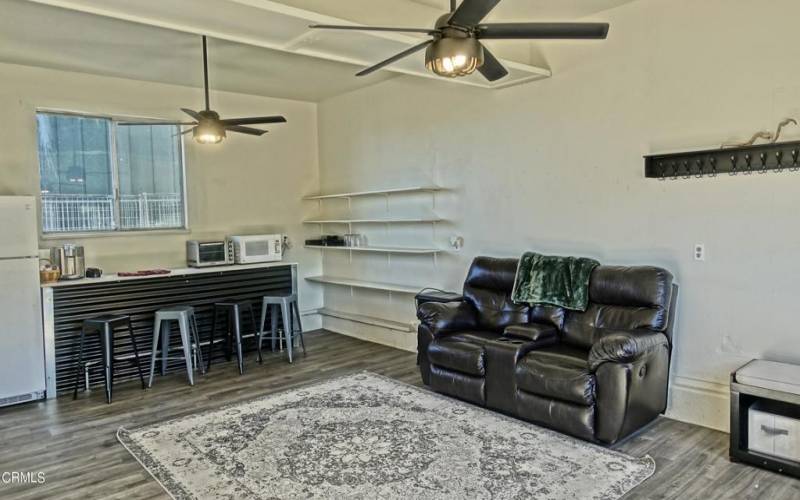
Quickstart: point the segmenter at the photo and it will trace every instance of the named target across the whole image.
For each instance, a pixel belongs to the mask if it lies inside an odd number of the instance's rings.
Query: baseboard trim
[[[416,335],[412,332],[401,332],[394,329],[386,328],[374,325],[369,325],[354,321],[337,317],[327,316],[323,315],[322,320],[323,328],[336,333],[366,341],[372,342],[411,352],[416,352]]]
[[[668,408],[665,415],[669,418],[722,431],[729,432],[729,411],[730,405],[728,385],[696,378],[675,375],[671,382]]]

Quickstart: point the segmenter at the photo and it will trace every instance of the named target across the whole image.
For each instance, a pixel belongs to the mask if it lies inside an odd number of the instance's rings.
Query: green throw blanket
[[[550,304],[573,310],[585,311],[588,305],[588,290],[590,277],[593,270],[600,263],[592,259],[573,257],[547,256],[532,252],[525,252],[519,261],[512,294],[512,300],[517,303],[540,304]]]

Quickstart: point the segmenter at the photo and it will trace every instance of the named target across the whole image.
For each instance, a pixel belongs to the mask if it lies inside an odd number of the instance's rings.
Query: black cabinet
[[[730,461],[738,461],[796,477],[800,477],[800,461],[785,458],[790,454],[796,454],[800,439],[800,425],[795,425],[795,421],[800,423],[800,395],[788,392],[755,386],[743,383],[737,380],[737,372],[731,373],[730,386]],[[771,439],[783,443],[780,447],[776,444],[774,453],[767,452]],[[792,449],[790,453],[786,453],[787,447]]]

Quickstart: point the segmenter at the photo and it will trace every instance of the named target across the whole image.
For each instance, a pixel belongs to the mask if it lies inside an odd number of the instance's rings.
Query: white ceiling
[[[0,17],[0,61],[102,75],[197,87],[202,87],[201,40],[197,35],[18,0],[1,0],[3,13]],[[393,73],[379,72],[363,79],[353,77],[359,66],[313,58],[213,38],[209,43],[210,84],[212,88],[241,93],[304,100],[317,101],[390,78]]]
[[[347,21],[366,24],[427,26],[447,8],[445,0],[138,0],[0,0],[0,61],[127,78],[192,86],[202,86],[199,32],[209,34],[211,88],[242,93],[316,101],[382,81],[398,74],[383,70],[359,79],[353,75],[363,64],[376,62],[415,42],[413,37],[392,34],[378,36],[361,32],[323,32],[306,30],[309,22]],[[633,0],[503,0],[491,17],[513,21],[583,16]],[[501,85],[513,84],[548,76],[548,70],[527,65],[530,54],[528,46],[504,42],[491,48],[509,67],[511,74]],[[420,53],[390,68],[396,72],[432,77],[424,68]],[[456,83],[487,85],[477,74]]]

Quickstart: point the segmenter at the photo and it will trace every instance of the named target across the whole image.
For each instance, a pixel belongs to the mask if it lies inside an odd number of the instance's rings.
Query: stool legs
[[[294,318],[296,318],[297,324],[298,329],[297,329],[304,356],[306,355],[306,350],[304,342],[302,322],[300,317],[299,308],[297,302],[291,302],[291,308],[295,314]]]
[[[134,357],[137,370],[141,381],[142,386],[143,390],[146,386],[139,358],[138,350],[135,337],[132,328],[130,318],[127,322],[127,327],[129,335],[131,340],[132,346],[134,353]]]
[[[247,307],[249,315],[253,329],[253,333],[257,336],[259,341],[258,344],[258,360],[261,364],[263,361],[261,353],[260,330],[256,321],[255,315],[251,304],[248,304]]]
[[[160,319],[156,317],[154,322],[153,333],[153,338],[151,354],[150,372],[149,375],[148,387],[152,387],[154,377],[156,361],[157,356],[159,339],[161,331],[161,323]],[[163,374],[163,361],[162,359],[162,376]],[[166,356],[162,351],[162,358]]]
[[[262,355],[261,357],[262,349],[262,343],[264,334],[264,330],[268,305],[262,303],[261,315],[258,330],[258,345],[259,361],[262,362]]]
[[[168,365],[168,355],[170,342],[171,332],[171,325],[169,321],[162,320],[160,325],[161,331],[160,330],[161,342],[161,375],[165,376]]]
[[[190,324],[193,330],[194,334],[193,334],[195,350],[199,359],[197,365],[200,371],[204,376],[205,372],[202,349],[200,344],[199,331],[196,320],[196,317],[193,313],[190,317]]]
[[[209,343],[208,356],[207,362],[206,371],[210,371],[211,367],[211,363],[213,355],[213,350],[218,317],[217,311],[217,307],[214,307],[212,318],[211,330],[210,335]]]
[[[107,403],[111,403],[113,384],[113,359],[112,352],[113,334],[110,324],[105,324],[101,333],[101,341],[103,353],[104,365],[104,369],[105,387]]]
[[[290,304],[284,300],[281,305],[281,309],[283,322],[284,335],[286,338],[286,343],[289,363],[293,363],[292,352],[293,348],[292,327],[292,319],[290,311]]]
[[[233,334],[235,338],[238,366],[240,375],[242,375],[244,371],[242,351],[241,330],[240,311],[238,306],[230,310],[229,313],[233,315]]]
[[[78,359],[76,367],[75,383],[74,385],[73,400],[77,399],[77,395],[78,391],[79,381],[81,377],[81,368],[83,365],[83,354],[85,338],[86,333],[84,328],[82,328],[81,331],[79,347]]]
[[[189,323],[186,318],[180,318],[178,321],[182,344],[189,384],[193,386],[194,384],[193,371],[191,339],[189,331]],[[162,360],[166,360],[167,356],[167,350],[162,353]]]
[[[208,367],[210,370],[211,358],[211,354],[213,351],[213,341],[217,328],[217,324],[216,317],[222,313],[226,314],[225,347],[226,358],[229,360],[235,343],[238,368],[241,376],[244,372],[244,365],[242,339],[241,314],[242,310],[238,304],[232,303],[217,303],[214,308],[214,319],[211,336],[212,344],[209,353]],[[259,350],[261,337],[258,331],[258,327],[251,306],[247,305],[256,337],[259,341]]]

